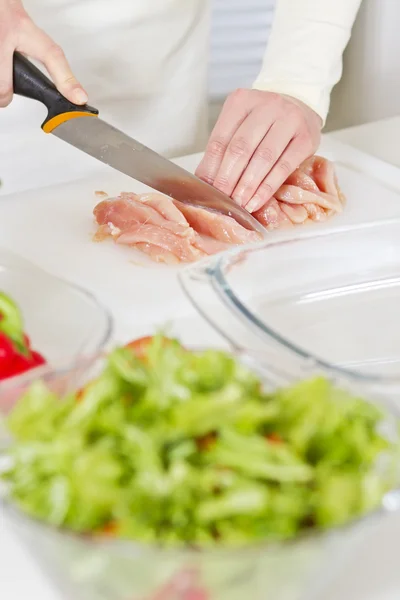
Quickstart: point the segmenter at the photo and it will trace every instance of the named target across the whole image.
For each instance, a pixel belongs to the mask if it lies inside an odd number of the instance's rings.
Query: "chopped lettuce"
[[[61,400],[39,381],[22,397],[8,418],[8,426],[15,439],[10,447],[11,467],[3,476],[8,483],[10,496],[23,511],[52,525],[86,533],[100,534],[163,544],[232,545],[294,537],[306,529],[333,527],[347,522],[378,506],[384,494],[393,484],[398,447],[380,434],[380,425],[385,417],[376,407],[337,388],[325,378],[316,378],[270,393],[264,392],[260,379],[227,353],[216,351],[188,352],[177,342],[156,336],[141,354],[135,353],[134,346],[114,350],[107,359],[102,373],[83,389]],[[386,456],[385,468],[378,468],[378,460]]]

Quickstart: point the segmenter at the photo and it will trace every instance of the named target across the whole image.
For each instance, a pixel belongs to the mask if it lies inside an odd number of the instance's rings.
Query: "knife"
[[[266,231],[258,221],[247,211],[238,205],[225,194],[195,176],[99,118],[97,109],[87,105],[81,106],[75,105],[62,96],[51,81],[30,61],[19,53],[15,51],[13,63],[13,75],[14,93],[43,103],[49,112],[42,126],[43,132],[50,133],[117,170],[158,191],[184,203],[209,209],[231,217],[247,229],[256,231],[266,238]]]

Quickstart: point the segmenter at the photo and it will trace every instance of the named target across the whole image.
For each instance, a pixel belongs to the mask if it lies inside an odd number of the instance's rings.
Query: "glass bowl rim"
[[[321,238],[332,238],[354,232],[383,229],[395,225],[400,226],[400,217],[394,218],[343,226],[317,231],[310,229],[287,238],[275,240],[266,240],[253,244],[236,247],[224,252],[205,259],[196,265],[191,265],[183,269],[178,275],[182,289],[200,314],[215,330],[216,326],[208,316],[207,310],[203,310],[192,298],[187,281],[188,277],[195,276],[201,268],[208,276],[209,284],[227,309],[247,327],[258,335],[262,341],[276,343],[277,347],[288,351],[295,358],[310,367],[319,367],[326,373],[341,376],[350,380],[373,384],[394,384],[400,382],[400,374],[390,375],[371,375],[336,365],[321,358],[315,353],[303,349],[301,345],[290,341],[286,336],[280,334],[272,327],[263,322],[238,296],[227,281],[225,274],[227,269],[235,264],[236,260],[242,256],[282,246],[294,246],[299,243]],[[222,327],[218,328],[218,333],[224,337],[232,346],[239,348],[238,342],[227,334]]]

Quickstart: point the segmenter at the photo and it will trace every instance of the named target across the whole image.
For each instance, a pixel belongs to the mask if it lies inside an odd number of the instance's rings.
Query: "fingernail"
[[[244,189],[243,189],[236,190],[232,196],[233,199],[238,205],[243,206],[245,203],[244,198],[245,194],[245,190]]]
[[[79,88],[80,89],[75,90],[74,95],[74,99],[77,104],[84,104],[88,101],[88,97],[86,93],[85,93],[83,89]]]
[[[255,211],[259,208],[259,204],[260,202],[258,198],[254,197],[248,202],[248,203],[245,208],[246,208],[247,211],[251,213]]]
[[[240,206],[243,206],[243,203],[239,195],[235,194],[232,197],[233,201]]]

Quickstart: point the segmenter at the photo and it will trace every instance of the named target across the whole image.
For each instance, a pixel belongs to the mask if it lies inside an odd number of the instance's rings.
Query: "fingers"
[[[83,104],[87,102],[87,95],[73,74],[61,48],[44,32],[38,28],[28,16],[19,0],[0,0],[0,108],[8,105],[12,98],[13,90],[13,54],[16,49],[31,58],[39,60],[47,69],[56,86],[62,94],[75,104]]]
[[[250,212],[254,212],[263,206],[274,194],[285,181],[288,177],[309,155],[305,141],[301,136],[292,139],[288,145],[267,175],[261,182],[256,191],[245,207]]]
[[[30,57],[39,61],[45,66],[60,93],[73,103],[81,105],[86,103],[88,98],[86,93],[73,74],[71,69],[62,49],[44,32],[40,29],[28,18],[21,30],[18,40],[18,44],[17,49],[26,54]]]
[[[205,154],[196,171],[196,175],[208,183],[213,185],[220,168],[223,159],[229,143],[244,120],[251,111],[246,102],[243,102],[243,96],[248,92],[245,90],[238,90],[229,96],[224,105],[219,118],[212,132],[206,148]]]
[[[241,176],[231,197],[239,204],[245,207],[253,196],[262,182],[280,158],[285,149],[291,141],[295,130],[295,126],[292,119],[289,118],[285,120],[279,119],[274,122],[255,150],[253,155],[245,170],[240,173]],[[280,166],[283,170],[288,166],[285,162]],[[271,197],[274,190],[271,189]],[[288,172],[286,177],[291,173]]]
[[[231,196],[243,172],[247,172],[249,163],[252,163],[254,153],[257,153],[266,131],[272,126],[273,121],[271,115],[266,114],[261,117],[257,111],[252,111],[239,127],[227,146],[219,168],[214,180],[213,185],[228,195]],[[238,197],[233,198],[240,204],[242,200]]]
[[[228,98],[210,138],[204,157],[196,172],[198,176],[230,196],[239,204],[254,212],[267,202],[295,169],[318,148],[322,121],[316,112],[304,103],[283,95],[254,89],[252,90],[239,90]]]
[[[46,54],[41,57],[37,57],[45,66],[60,93],[72,102],[79,105],[87,103],[88,97],[81,85],[74,76],[62,49],[49,39],[50,45]]]

